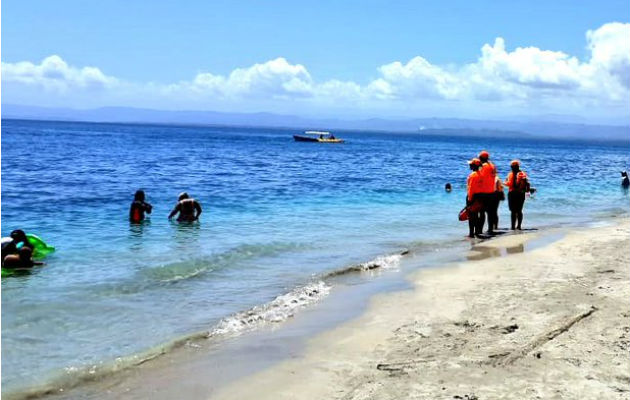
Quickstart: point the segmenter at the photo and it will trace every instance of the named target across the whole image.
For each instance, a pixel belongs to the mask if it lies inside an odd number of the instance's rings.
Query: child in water
[[[152,205],[146,202],[145,201],[145,194],[143,190],[137,190],[134,197],[134,201],[132,202],[130,207],[129,216],[130,222],[134,223],[138,223],[142,222],[145,218],[145,212],[150,214],[152,210]]]

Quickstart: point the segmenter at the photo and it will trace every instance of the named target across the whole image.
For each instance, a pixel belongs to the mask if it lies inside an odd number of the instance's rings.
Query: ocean
[[[290,129],[82,123],[2,120],[2,237],[19,228],[38,235],[57,250],[31,273],[2,278],[2,394],[19,392],[64,377],[89,373],[124,360],[137,359],[151,349],[203,332],[215,336],[236,334],[286,320],[302,308],[311,306],[336,288],[332,276],[360,268],[396,268],[400,252],[410,248],[420,255],[466,243],[467,225],[456,218],[464,203],[468,160],[487,148],[503,179],[508,173],[510,159],[519,158],[537,193],[525,202],[525,228],[583,224],[628,213],[628,193],[620,188],[619,171],[629,169],[629,143],[476,137],[462,133],[455,137],[375,132],[335,132],[346,144],[294,143]],[[187,225],[169,221],[167,216],[181,191],[186,191],[204,207],[200,222]],[[135,190],[143,188],[154,211],[140,226],[128,223],[128,212]],[[500,208],[500,227],[509,227],[509,214],[505,201]],[[451,194],[443,190],[447,181],[454,185]]]

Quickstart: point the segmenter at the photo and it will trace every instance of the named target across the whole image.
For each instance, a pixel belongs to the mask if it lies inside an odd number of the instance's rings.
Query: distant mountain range
[[[350,120],[336,119],[318,119],[268,113],[229,113],[209,111],[165,111],[125,107],[108,107],[88,109],[52,108],[2,104],[1,115],[3,119],[21,119],[123,123],[143,123],[259,127],[291,128],[298,130],[314,129],[333,130],[356,130],[401,132],[423,134],[468,134],[478,136],[514,136],[524,134],[537,137],[611,140],[630,141],[630,126],[594,125],[587,124],[550,121],[546,120],[522,119],[512,121],[441,118],[390,119],[378,118]]]

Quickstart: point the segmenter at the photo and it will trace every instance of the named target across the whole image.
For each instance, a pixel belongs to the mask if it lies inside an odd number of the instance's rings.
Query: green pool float
[[[44,258],[51,253],[55,251],[55,247],[49,245],[36,235],[32,234],[25,234],[31,244],[33,245],[33,259],[40,259]]]

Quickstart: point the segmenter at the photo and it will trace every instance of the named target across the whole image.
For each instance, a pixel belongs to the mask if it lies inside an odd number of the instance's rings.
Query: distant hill
[[[613,140],[630,141],[630,126],[593,125],[581,123],[556,122],[547,120],[525,120],[503,121],[444,118],[389,119],[377,118],[354,120],[332,119],[316,119],[269,113],[229,113],[209,111],[169,111],[124,107],[107,107],[92,109],[49,108],[4,104],[1,111],[2,118],[69,121],[137,123],[184,124],[256,127],[269,127],[302,129],[387,131],[394,132],[442,134],[452,134],[456,131],[471,130],[476,135],[495,135],[503,133],[508,137],[522,133],[538,137]]]

